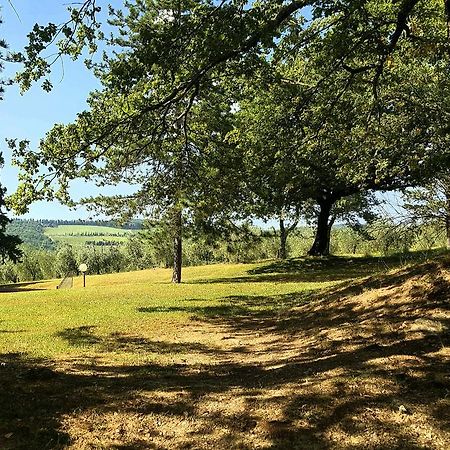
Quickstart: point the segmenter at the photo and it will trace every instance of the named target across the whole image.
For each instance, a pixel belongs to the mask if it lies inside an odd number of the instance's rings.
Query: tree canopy
[[[62,25],[35,26],[30,36],[30,45],[14,58],[25,65],[18,79],[24,89],[50,72],[52,62],[42,57],[42,51],[60,37],[58,55],[80,56],[87,45],[93,53],[100,39],[108,46],[101,61],[86,61],[102,84],[102,89],[92,92],[88,100],[89,109],[79,114],[74,123],[55,125],[35,152],[24,142],[9,141],[17,164],[22,168],[21,183],[11,203],[22,213],[33,200],[57,198],[70,204],[69,186],[71,178],[95,179],[100,186],[124,181],[139,186],[133,196],[98,197],[85,200],[109,214],[119,211],[127,218],[137,212],[148,212],[148,207],[171,216],[181,238],[182,221],[188,216],[210,218],[225,210],[231,212],[255,198],[260,216],[298,211],[304,201],[312,200],[319,205],[318,232],[324,237],[333,204],[346,197],[372,190],[400,189],[426,179],[448,156],[445,145],[449,116],[448,93],[449,35],[447,2],[410,0],[396,1],[279,1],[139,0],[126,3],[126,11],[109,8],[111,35],[107,38],[97,20],[99,5],[90,0],[71,10],[70,20]],[[322,241],[312,253],[322,254],[328,245]],[[52,88],[46,79],[44,89]]]

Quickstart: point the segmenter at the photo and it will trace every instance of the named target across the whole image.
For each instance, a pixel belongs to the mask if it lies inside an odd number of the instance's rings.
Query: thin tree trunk
[[[446,218],[446,241],[447,249],[450,249],[450,215],[447,215]]]
[[[279,258],[284,261],[287,257],[286,247],[287,235],[287,231],[284,223],[284,219],[280,217],[279,221],[280,229],[280,241],[279,254]]]
[[[446,230],[446,239],[447,249],[450,249],[450,197],[447,197],[447,208],[445,220]]]
[[[182,209],[177,207],[173,213],[173,255],[174,263],[173,268],[172,283],[181,283],[182,267]]]
[[[320,210],[318,216],[316,232],[314,243],[308,253],[308,255],[313,256],[325,256],[329,254],[329,243],[330,239],[329,226],[329,218],[333,204],[332,200],[324,200],[319,203]]]
[[[331,233],[332,227],[336,219],[336,217],[334,216],[332,216],[329,221],[327,227],[327,242],[326,255],[329,255],[330,253],[330,249]]]
[[[445,186],[446,207],[445,214],[446,239],[447,250],[448,249],[450,249],[450,182],[443,186]]]

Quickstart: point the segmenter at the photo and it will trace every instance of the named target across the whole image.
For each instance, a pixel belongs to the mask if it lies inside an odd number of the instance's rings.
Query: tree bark
[[[447,215],[446,218],[446,243],[447,249],[450,249],[450,215]]]
[[[329,255],[330,253],[330,249],[331,233],[332,227],[336,219],[336,217],[334,216],[332,216],[329,221],[327,227],[327,242],[326,255]]]
[[[280,217],[279,221],[280,229],[280,241],[279,254],[279,258],[284,261],[287,257],[286,247],[287,235],[287,231],[284,223],[284,219]]]
[[[444,192],[446,204],[445,211],[445,218],[446,238],[446,245],[447,249],[450,249],[450,182],[448,182],[450,181],[444,182]]]
[[[174,263],[173,268],[172,283],[181,283],[182,273],[182,212],[181,208],[176,208],[173,213],[173,255]]]
[[[445,222],[446,240],[446,245],[447,249],[450,249],[450,175],[448,174],[438,181],[438,189],[444,194],[445,200],[444,213],[443,218]],[[450,7],[450,0],[449,1],[449,9]],[[450,14],[450,8],[448,13]],[[450,21],[450,15],[449,19]]]
[[[334,202],[327,199],[319,202],[320,211],[318,216],[316,232],[314,243],[308,253],[308,255],[313,256],[327,256],[329,253],[330,235],[330,231],[331,227],[329,222],[329,218],[333,204]]]

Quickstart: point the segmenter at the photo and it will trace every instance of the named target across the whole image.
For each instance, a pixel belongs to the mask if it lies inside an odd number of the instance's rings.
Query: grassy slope
[[[73,290],[56,291],[50,282],[17,286],[18,292],[0,293],[0,404],[9,406],[0,412],[0,448],[38,448],[68,445],[72,448],[279,448],[449,448],[450,370],[448,363],[450,275],[444,261],[390,271],[395,261],[338,259],[329,261],[304,260],[258,265],[219,265],[185,269],[185,283],[179,286],[170,285],[170,271],[160,269],[124,274],[89,277],[86,290],[77,279]]]
[[[66,355],[89,356],[97,354],[99,346],[90,344],[96,339],[88,339],[89,345],[83,345],[83,337],[80,338],[80,345],[73,345],[78,326],[84,330],[83,335],[95,329],[95,335],[107,340],[110,334],[137,334],[148,331],[150,336],[173,333],[175,327],[183,325],[193,313],[226,315],[241,311],[240,307],[229,302],[227,298],[242,295],[251,295],[267,296],[314,289],[330,284],[324,281],[314,282],[267,282],[255,283],[249,278],[245,283],[246,271],[255,267],[250,265],[216,265],[194,268],[185,268],[184,273],[185,283],[177,286],[170,283],[171,270],[154,269],[137,272],[95,276],[87,276],[87,289],[82,289],[82,277],[74,279],[74,290],[55,290],[58,281],[52,282],[21,284],[18,292],[1,294],[0,317],[5,318],[2,327],[3,335],[0,341],[0,352],[23,352],[36,357],[61,357]],[[160,357],[153,352],[119,353],[113,352],[112,359],[126,359],[131,362],[139,362]],[[255,306],[252,310],[277,308],[281,305]],[[208,283],[216,278],[224,278],[223,283]],[[99,350],[104,358],[110,355],[103,348]],[[238,283],[229,283],[229,278],[243,280]]]
[[[88,241],[101,241],[99,240],[118,242],[125,242],[130,234],[135,233],[135,230],[129,230],[125,229],[101,226],[79,225],[61,225],[57,227],[46,227],[43,233],[55,242],[67,243],[74,245],[81,245]],[[98,234],[94,236],[83,236],[83,234],[90,234],[88,233]]]

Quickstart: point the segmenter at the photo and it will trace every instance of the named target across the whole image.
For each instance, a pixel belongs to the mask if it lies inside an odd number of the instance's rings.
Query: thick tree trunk
[[[280,228],[280,241],[279,254],[279,258],[284,261],[287,257],[286,247],[287,235],[287,231],[284,223],[284,219],[280,218],[279,220]]]
[[[173,268],[172,283],[181,283],[182,267],[182,212],[180,208],[176,208],[173,213],[173,255],[174,263]]]
[[[329,254],[330,233],[330,229],[329,218],[333,204],[331,200],[325,200],[319,203],[320,210],[318,216],[316,232],[314,243],[308,253],[308,255],[313,256],[325,256]]]

